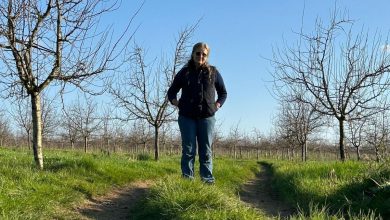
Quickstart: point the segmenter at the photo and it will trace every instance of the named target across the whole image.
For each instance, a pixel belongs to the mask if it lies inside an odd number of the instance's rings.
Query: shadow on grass
[[[305,215],[309,214],[312,203],[317,205],[326,207],[329,212],[328,214],[335,214],[340,212],[348,218],[350,216],[358,216],[362,214],[366,214],[368,215],[374,211],[384,219],[390,219],[390,184],[384,187],[378,184],[373,178],[387,177],[387,182],[390,176],[390,170],[384,170],[386,171],[376,173],[374,177],[369,177],[346,185],[342,187],[330,194],[321,196],[317,194],[312,194],[307,191],[302,191],[302,189],[293,184],[294,182],[294,175],[283,175],[279,174],[274,180],[273,185],[281,189],[283,196],[293,204],[298,204],[301,210]],[[264,162],[260,162],[265,166],[269,166],[273,176],[275,174],[275,169],[270,163]]]
[[[290,216],[296,213],[296,209],[292,206],[286,203],[282,198],[279,191],[272,186],[272,178],[271,165],[267,163],[263,162],[258,162],[259,166],[261,167],[260,171],[256,170],[252,170],[256,174],[256,178],[247,182],[247,183],[243,185],[240,194],[240,200],[245,202],[267,214],[271,218],[277,218],[286,219]]]
[[[89,171],[96,171],[97,164],[92,160],[87,158],[83,158],[72,160],[67,159],[63,158],[47,158],[45,161],[45,170],[52,172],[58,172],[62,170],[68,170],[83,169]]]

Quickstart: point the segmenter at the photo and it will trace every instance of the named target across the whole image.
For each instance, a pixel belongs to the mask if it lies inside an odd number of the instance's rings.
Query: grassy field
[[[162,158],[159,162],[150,160],[148,156],[140,156],[138,160],[129,155],[105,155],[72,151],[45,151],[45,169],[41,171],[35,168],[31,152],[0,148],[0,219],[66,219],[73,218],[70,210],[87,199],[107,193],[114,187],[121,187],[136,181],[148,180],[155,183],[146,198],[140,201],[133,211],[136,219],[266,219],[265,215],[259,211],[249,207],[240,201],[237,195],[243,183],[254,177],[259,170],[261,162],[272,170],[274,188],[280,190],[284,198],[293,205],[299,206],[300,212],[290,219],[378,219],[379,215],[389,219],[390,201],[390,169],[388,163],[332,162],[309,162],[273,161],[235,160],[224,158],[216,158],[214,171],[217,181],[215,185],[205,185],[197,178],[194,182],[180,178],[179,157]]]
[[[150,202],[146,205],[153,207],[152,212],[146,213],[141,210],[135,211],[140,217],[147,216],[163,215],[167,212],[171,216],[187,219],[191,216],[202,216],[214,219],[223,219],[227,216],[233,215],[237,219],[246,219],[261,218],[261,213],[243,205],[235,195],[241,184],[248,179],[253,178],[258,168],[256,161],[236,161],[225,159],[215,159],[215,169],[217,181],[215,186],[204,185],[199,180],[191,181],[183,181],[180,177],[179,158],[175,157],[162,159],[157,162],[141,157],[145,160],[134,160],[128,155],[114,155],[108,156],[97,154],[85,154],[80,152],[50,151],[45,151],[45,169],[41,171],[35,168],[31,152],[0,148],[0,219],[67,219],[68,210],[87,199],[95,196],[104,194],[115,186],[123,186],[135,181],[146,180],[156,181],[156,186],[152,189]],[[156,197],[160,197],[158,201],[154,201]]]
[[[279,189],[282,193],[284,198],[291,203],[300,207],[300,215],[295,218],[300,219],[312,219],[318,216],[318,219],[326,219],[331,218],[338,219],[343,218],[350,219],[379,219],[379,215],[384,219],[390,219],[390,165],[388,161],[383,163],[349,161],[345,162],[320,162],[312,161],[304,163],[300,162],[288,162],[277,161],[275,162],[270,162],[272,168],[275,188]]]

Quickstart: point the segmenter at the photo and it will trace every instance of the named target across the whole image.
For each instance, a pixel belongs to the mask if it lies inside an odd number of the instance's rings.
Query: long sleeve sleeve
[[[222,77],[220,73],[217,70],[216,75],[215,86],[217,93],[218,96],[217,101],[222,106],[224,103],[227,97],[227,93],[225,85]]]
[[[172,104],[172,100],[177,99],[177,94],[180,90],[182,87],[181,82],[182,74],[182,70],[178,72],[174,78],[174,79],[167,93],[168,99]]]

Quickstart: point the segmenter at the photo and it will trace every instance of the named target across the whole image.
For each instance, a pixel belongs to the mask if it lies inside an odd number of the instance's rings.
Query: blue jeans
[[[179,114],[178,122],[181,134],[182,144],[182,150],[181,167],[183,176],[189,178],[194,178],[194,167],[197,145],[198,144],[199,161],[200,165],[199,171],[202,181],[209,182],[214,182],[214,178],[212,172],[213,168],[212,157],[212,143],[213,137],[214,127],[216,120],[214,116],[208,118],[200,119],[194,119],[180,115]]]

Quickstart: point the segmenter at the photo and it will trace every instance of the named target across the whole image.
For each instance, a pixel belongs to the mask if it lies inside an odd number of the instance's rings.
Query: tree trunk
[[[307,141],[305,141],[304,146],[304,161],[307,161]]]
[[[343,119],[339,119],[339,145],[340,155],[340,159],[343,161],[345,161],[345,154],[344,137],[344,121]]]
[[[27,132],[27,145],[29,150],[31,150],[31,137],[30,132]]]
[[[43,162],[42,141],[42,128],[41,113],[41,109],[40,94],[37,92],[33,92],[35,93],[30,94],[32,107],[32,113],[33,133],[33,145],[34,159],[36,163],[37,166],[41,169],[43,169]]]
[[[376,162],[380,162],[381,159],[380,158],[379,148],[378,144],[375,144],[375,148]]]
[[[360,161],[361,160],[360,149],[358,145],[356,148],[357,158],[357,160]]]
[[[86,136],[84,136],[84,152],[87,153],[88,145],[88,137]]]
[[[154,144],[155,152],[155,160],[158,161],[159,157],[159,128],[156,126],[154,126],[155,130]]]

